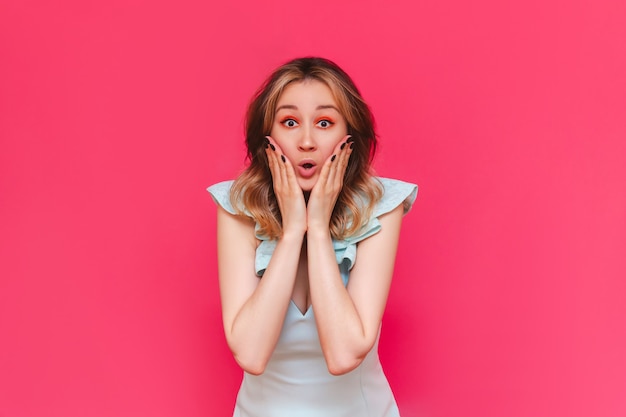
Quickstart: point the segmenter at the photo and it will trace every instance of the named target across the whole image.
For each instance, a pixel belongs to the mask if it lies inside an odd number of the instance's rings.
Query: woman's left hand
[[[310,194],[307,206],[307,230],[310,232],[316,230],[329,231],[330,221],[338,197],[343,185],[344,176],[347,166],[349,158],[352,152],[352,141],[350,135],[347,135],[336,147],[333,153],[328,159],[323,166],[318,179]]]

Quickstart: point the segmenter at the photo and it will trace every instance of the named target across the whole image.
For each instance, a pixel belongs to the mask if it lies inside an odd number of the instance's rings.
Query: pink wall
[[[271,2],[141,1],[8,1],[0,9],[0,417],[164,416],[227,416],[230,412],[241,375],[223,342],[217,293],[214,206],[204,187],[235,175],[243,163],[242,116],[248,99],[270,69],[295,56],[314,54],[333,58],[353,76],[377,116],[381,140],[376,166],[380,174],[419,183],[421,189],[415,208],[406,218],[380,353],[404,416],[463,417],[569,416],[617,417],[626,415],[626,6],[622,0],[501,2],[496,0]]]

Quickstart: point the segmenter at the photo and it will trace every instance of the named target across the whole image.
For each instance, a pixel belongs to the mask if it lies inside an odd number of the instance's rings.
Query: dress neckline
[[[300,309],[293,300],[294,299],[290,299],[290,306],[292,306],[298,314],[299,316],[303,318],[307,316],[312,309],[312,305],[309,305],[305,311],[306,312],[302,312]]]

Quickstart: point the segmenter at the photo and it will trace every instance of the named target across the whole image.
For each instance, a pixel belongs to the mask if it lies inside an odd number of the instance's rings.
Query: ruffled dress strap
[[[353,267],[356,260],[357,243],[377,233],[382,229],[378,218],[383,215],[392,211],[400,205],[404,204],[404,215],[408,212],[416,198],[418,189],[417,185],[393,179],[377,177],[383,188],[383,196],[374,207],[372,215],[367,223],[355,234],[342,240],[332,240],[337,262],[343,270],[348,271]],[[255,271],[258,276],[262,276],[269,263],[277,242],[259,233],[259,226],[257,222],[255,229],[256,238],[261,241],[256,251],[255,262]],[[233,215],[238,213],[232,205],[230,198],[230,192],[233,180],[221,182],[211,186],[207,189],[216,203]]]
[[[258,276],[262,276],[268,264],[276,245],[276,241],[270,239],[259,232],[260,227],[257,221],[255,225],[255,235],[257,239],[261,241],[256,251],[255,262],[255,271]],[[208,187],[207,190],[215,202],[217,204],[229,213],[235,215],[242,214],[232,205],[231,198],[231,190],[234,180],[220,182]],[[251,217],[248,211],[242,206],[242,213]]]
[[[233,179],[228,181],[223,181],[208,187],[207,190],[215,202],[217,204],[229,213],[236,215],[237,211],[233,206],[230,199],[230,193],[233,182],[234,183]]]
[[[379,232],[382,227],[378,219],[381,216],[392,211],[400,205],[404,205],[404,214],[408,213],[417,196],[418,189],[417,185],[398,180],[386,178],[377,177],[377,179],[383,187],[383,196],[374,207],[372,215],[367,223],[355,234],[342,240],[334,240],[333,242],[337,263],[344,266],[349,270],[353,267],[356,260],[357,248],[357,243]]]

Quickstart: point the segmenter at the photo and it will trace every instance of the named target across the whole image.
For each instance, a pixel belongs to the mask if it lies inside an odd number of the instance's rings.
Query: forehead
[[[278,100],[277,107],[284,105],[294,105],[300,108],[323,106],[330,105],[337,106],[337,103],[331,90],[326,83],[313,79],[308,79],[302,81],[292,82],[285,87]]]

